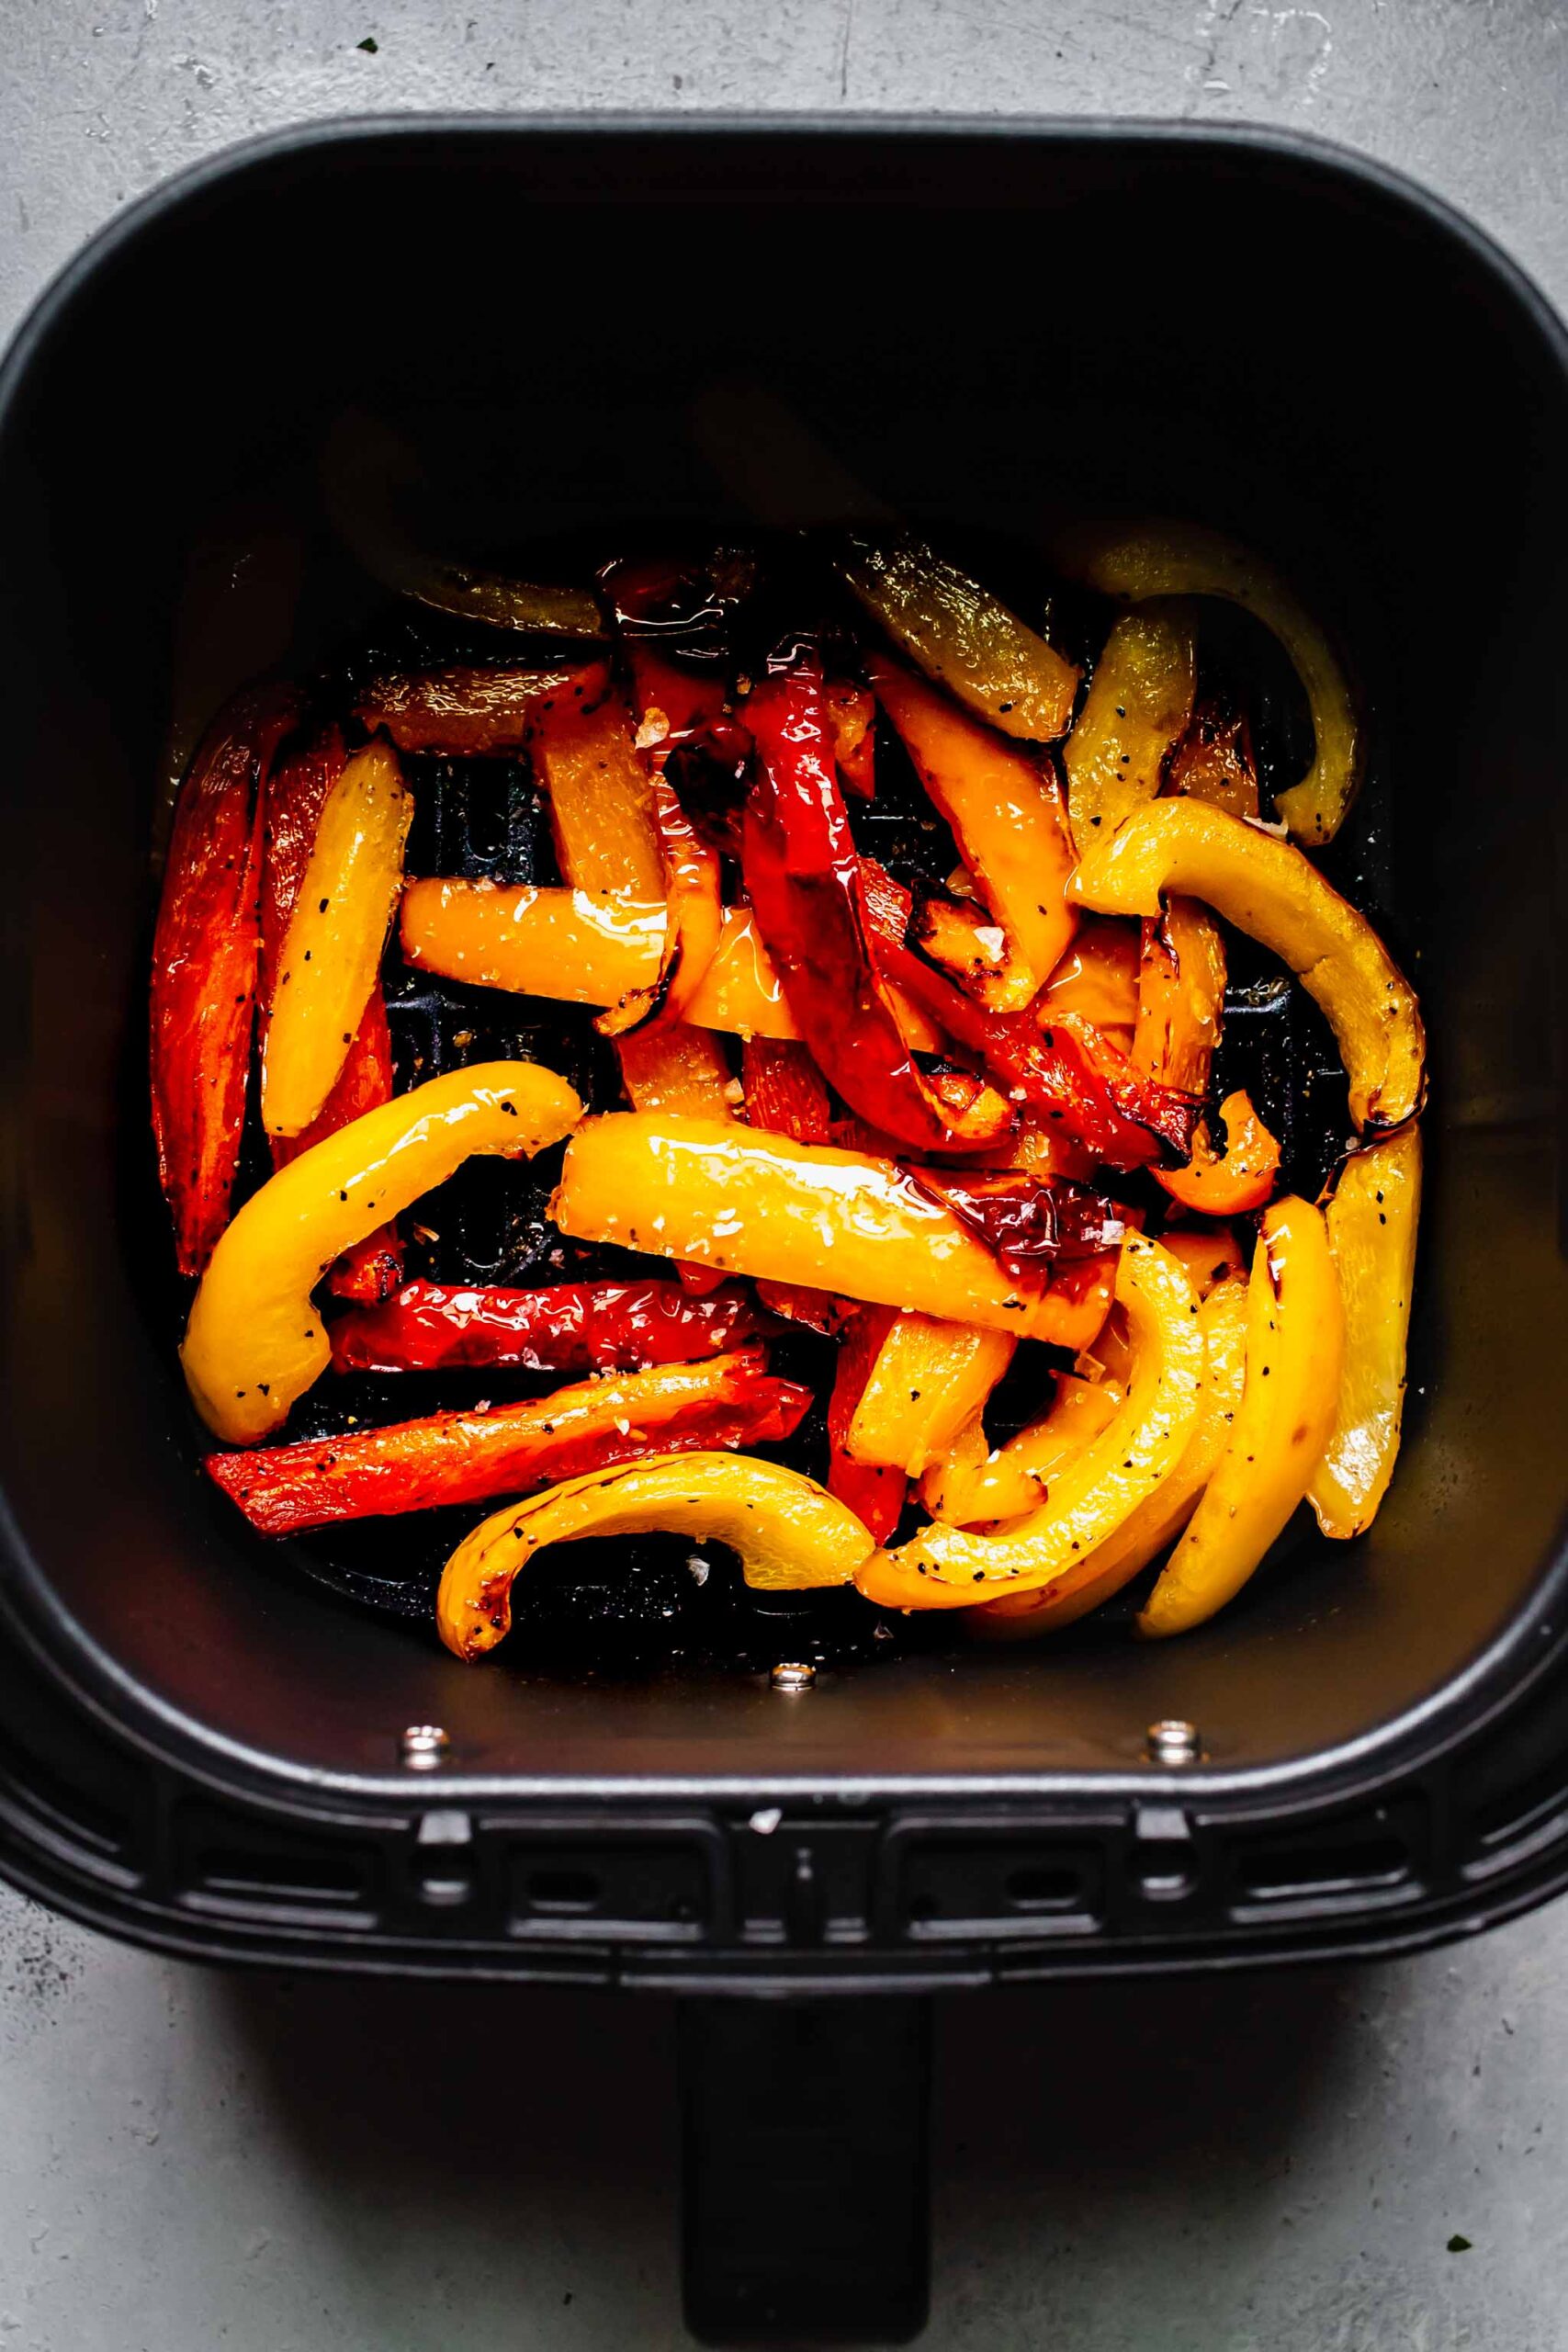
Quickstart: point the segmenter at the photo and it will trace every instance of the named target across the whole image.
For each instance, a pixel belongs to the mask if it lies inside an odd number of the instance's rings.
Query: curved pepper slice
[[[355,701],[355,716],[369,733],[384,730],[400,752],[465,757],[515,756],[547,713],[559,703],[595,703],[608,691],[607,665],[597,662],[572,668],[538,669],[453,666],[416,672],[385,673],[371,680]]]
[[[489,1499],[638,1458],[653,1444],[664,1452],[779,1441],[792,1433],[812,1401],[808,1388],[767,1375],[762,1351],[753,1348],[694,1364],[668,1365],[620,1376],[600,1375],[526,1403],[454,1412],[296,1444],[210,1456],[205,1468],[260,1532],[271,1535],[295,1533],[329,1523]]]
[[[748,699],[745,715],[757,746],[757,773],[743,819],[742,867],[754,912],[800,1030],[825,1075],[858,1115],[908,1147],[929,1151],[962,1150],[994,1141],[1012,1122],[1007,1102],[977,1085],[968,1107],[957,1110],[930,1084],[914,1062],[873,953],[863,876],[829,752],[820,664],[813,658],[762,680]]]
[[[1137,1621],[1139,1633],[1156,1637],[1177,1634],[1203,1623],[1239,1591],[1303,1498],[1334,1426],[1343,1354],[1344,1314],[1324,1219],[1311,1204],[1290,1195],[1266,1212],[1249,1277],[1244,1392],[1195,1513]]]
[[[977,1326],[942,1321],[925,1315],[905,1314],[892,1317],[864,1382],[845,1440],[847,1453],[857,1462],[895,1468],[903,1476],[918,1478],[947,1453],[963,1429],[978,1414],[1012,1360],[1016,1343],[1011,1336]]]
[[[1213,1155],[1205,1128],[1201,1125],[1195,1135],[1192,1159],[1185,1170],[1154,1170],[1155,1179],[1174,1201],[1199,1214],[1227,1216],[1262,1207],[1273,1191],[1280,1161],[1280,1146],[1260,1120],[1244,1090],[1227,1096],[1219,1110],[1226,1138],[1224,1153]]]
[[[1085,1345],[1104,1317],[1097,1292],[1109,1257],[1064,1264],[1014,1279],[947,1208],[917,1188],[891,1161],[829,1147],[807,1145],[712,1119],[614,1114],[585,1121],[568,1148],[551,1213],[562,1232],[761,1278],[1068,1345]]]
[[[850,589],[901,650],[974,713],[1007,736],[1043,742],[1055,741],[1067,730],[1079,672],[982,586],[917,540],[892,538],[878,541],[852,534],[845,537],[836,565]]]
[[[1115,1288],[1133,1336],[1133,1363],[1125,1401],[1108,1425],[1059,1476],[1049,1500],[998,1535],[976,1535],[933,1524],[892,1554],[879,1553],[857,1574],[856,1584],[866,1598],[884,1605],[909,1608],[962,1607],[996,1598],[1000,1588],[1020,1591],[1054,1581],[1116,1530],[1173,1470],[1197,1424],[1203,1363],[1198,1302],[1180,1265],[1155,1241],[1131,1234],[1122,1244]]]
[[[1124,1392],[1112,1383],[1094,1383],[1062,1374],[1049,1412],[1000,1448],[985,1450],[976,1462],[965,1448],[948,1457],[922,1487],[922,1498],[932,1517],[952,1525],[971,1528],[1020,1519],[1049,1501],[1051,1482],[1108,1425],[1125,1403]]]
[[[1120,1591],[1171,1543],[1190,1516],[1224,1447],[1243,1393],[1247,1318],[1247,1283],[1229,1278],[1216,1286],[1200,1311],[1205,1351],[1199,1423],[1175,1468],[1160,1487],[1083,1561],[1054,1583],[1031,1593],[1005,1597],[975,1611],[971,1628],[994,1637],[1015,1638],[1046,1634],[1077,1621]]]
[[[1065,550],[1070,564],[1102,593],[1136,601],[1154,596],[1207,595],[1242,605],[1269,629],[1288,653],[1307,695],[1315,737],[1314,763],[1297,785],[1276,797],[1279,812],[1296,840],[1319,844],[1336,834],[1359,788],[1362,761],[1361,731],[1345,675],[1325,633],[1280,575],[1259,556],[1214,531],[1190,523],[1155,522],[1106,526],[1074,534]]]
[[[845,1584],[872,1548],[872,1539],[852,1512],[805,1475],[771,1462],[727,1453],[695,1453],[666,1458],[659,1456],[565,1483],[491,1516],[457,1547],[443,1573],[436,1603],[436,1627],[448,1650],[470,1660],[494,1648],[511,1628],[511,1587],[516,1575],[548,1543],[617,1534],[670,1532],[723,1544],[739,1553],[747,1583],[762,1589],[793,1589]]]
[[[1072,834],[1081,854],[1087,852],[1096,832],[1112,833],[1132,808],[1159,793],[1164,759],[1182,735],[1190,718],[1195,689],[1195,632],[1190,616],[1179,604],[1156,601],[1122,615],[1112,625],[1079,713],[1063,751]]]
[[[1157,915],[1164,892],[1184,892],[1200,899],[1282,959],[1321,1006],[1336,1035],[1350,1081],[1350,1110],[1358,1127],[1401,1125],[1419,1108],[1425,1082],[1425,1036],[1415,994],[1367,921],[1329,886],[1299,849],[1223,810],[1191,799],[1164,798],[1134,811],[1113,838],[1079,866],[1070,888],[1080,903],[1104,912]]]
[[[876,1542],[884,1542],[896,1529],[904,1506],[908,1483],[904,1472],[895,1464],[869,1463],[850,1454],[847,1441],[869,1377],[889,1330],[898,1318],[890,1308],[863,1305],[851,1320],[839,1342],[834,1381],[828,1406],[829,1490],[855,1512]]]
[[[690,1361],[721,1351],[755,1333],[758,1319],[743,1289],[730,1284],[722,1293],[693,1299],[676,1283],[657,1281],[568,1283],[530,1290],[448,1285],[412,1280],[381,1306],[344,1315],[330,1329],[333,1369],[389,1373],[501,1367],[543,1371],[636,1370],[653,1364]]]
[[[1003,927],[1010,953],[1005,967],[1014,984],[1004,996],[988,998],[998,1010],[1017,1010],[1028,1003],[1063,956],[1077,921],[1064,893],[1076,856],[1055,768],[1004,741],[900,665],[874,654],[867,666],[880,703],[902,741],[933,804],[946,820],[992,919]]]
[[[278,959],[263,1055],[262,1115],[269,1135],[296,1136],[317,1117],[335,1084],[374,988],[402,879],[402,856],[413,808],[394,752],[378,741],[347,761],[323,804]]]
[[[151,1079],[152,1125],[162,1186],[173,1217],[179,1269],[192,1274],[203,1268],[227,1221],[243,1125],[256,994],[262,789],[277,745],[298,717],[297,699],[288,688],[265,687],[243,695],[209,728],[180,788],[155,931],[151,994]]]
[[[1213,916],[1194,899],[1173,896],[1161,914],[1142,923],[1135,1027],[1130,1051],[1133,1063],[1156,1081],[1198,1098],[1208,1093],[1213,1056],[1220,1040],[1227,962],[1223,934]]]
[[[310,1294],[343,1251],[443,1181],[472,1153],[530,1156],[568,1134],[581,1114],[580,1100],[563,1079],[528,1063],[498,1061],[448,1073],[388,1102],[320,1142],[278,1170],[238,1212],[215,1250],[194,1303],[181,1355],[187,1385],[199,1412],[217,1435],[237,1444],[254,1444],[282,1422],[293,1404],[327,1367],[332,1351]]]
[[[1337,1270],[1346,1318],[1345,1364],[1333,1430],[1307,1493],[1323,1533],[1341,1539],[1361,1533],[1371,1524],[1392,1476],[1398,1450],[1405,1385],[1405,1349],[1411,1305],[1421,1186],[1421,1145],[1415,1125],[1348,1159],[1326,1212],[1327,1239]]]

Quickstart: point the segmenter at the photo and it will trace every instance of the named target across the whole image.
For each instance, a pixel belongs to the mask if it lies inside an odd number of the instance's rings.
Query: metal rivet
[[[1151,1724],[1146,1733],[1145,1747],[1150,1760],[1169,1767],[1179,1767],[1200,1761],[1202,1752],[1199,1731],[1192,1723],[1179,1719],[1165,1719]]]
[[[775,1690],[792,1693],[802,1692],[812,1689],[815,1679],[815,1667],[807,1662],[779,1662],[773,1667],[770,1677],[771,1687]]]
[[[435,1770],[445,1761],[451,1746],[449,1735],[442,1726],[429,1724],[417,1724],[407,1727],[400,1736],[400,1751],[401,1761],[411,1770],[425,1771]]]

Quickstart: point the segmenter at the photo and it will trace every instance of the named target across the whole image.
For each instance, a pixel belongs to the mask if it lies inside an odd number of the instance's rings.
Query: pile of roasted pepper
[[[841,533],[791,551],[789,628],[767,560],[743,548],[607,565],[592,591],[498,589],[495,659],[252,688],[212,723],[179,793],[157,927],[152,989],[152,1129],[182,1274],[197,1279],[181,1357],[192,1398],[220,1449],[205,1468],[257,1530],[273,1536],[450,1505],[492,1505],[446,1562],[435,1617],[448,1648],[472,1659],[508,1632],[513,1581],[547,1544],[658,1530],[729,1545],[755,1587],[853,1586],[885,1610],[956,1609],[993,1635],[1069,1624],[1159,1562],[1134,1622],[1149,1636],[1197,1626],[1238,1592],[1303,1498],[1329,1537],[1358,1535],[1379,1510],[1399,1442],[1419,1188],[1424,1037],[1415,996],[1371,927],[1313,862],[1351,808],[1364,750],[1356,708],[1325,634],[1263,561],[1201,529],[1149,525],[1078,532],[1054,557],[1103,617],[1093,659],[1076,658],[916,539]],[[1278,959],[1323,1012],[1345,1067],[1352,1128],[1319,1199],[1281,1191],[1281,1148],[1249,1099],[1212,1083],[1237,933]],[[509,1290],[404,1278],[409,1214],[472,1156],[528,1157],[566,1142],[551,1214],[560,1233],[646,1261],[615,1278]],[[383,986],[388,960],[473,986],[601,1009],[626,1105],[592,1114],[562,1075],[531,1061],[483,1061],[397,1090]],[[559,882],[520,885],[404,872],[417,763],[426,756],[523,763],[549,807]],[[1246,607],[1294,665],[1315,736],[1308,772],[1262,803],[1247,713],[1200,691],[1199,636],[1213,598]],[[289,1413],[318,1380],[460,1370],[558,1376],[547,1392],[289,1442]],[[913,888],[857,845],[857,821],[892,763],[914,776],[956,854],[945,881]],[[837,1345],[820,1480],[753,1452],[791,1437],[814,1397],[769,1368],[769,1343],[793,1324]],[[987,1404],[1019,1354],[1035,1372],[1036,1416],[999,1446],[987,1436]]]

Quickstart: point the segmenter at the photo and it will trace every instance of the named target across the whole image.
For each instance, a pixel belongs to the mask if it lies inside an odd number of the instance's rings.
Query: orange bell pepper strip
[[[813,653],[762,679],[747,699],[744,719],[756,742],[757,769],[742,825],[742,869],[756,921],[784,983],[792,1013],[822,1071],[854,1113],[906,1146],[930,1153],[959,1151],[993,1141],[1013,1123],[1007,1102],[976,1080],[967,1103],[958,1106],[932,1087],[913,1059],[872,945],[865,887],[829,749],[820,662]]]
[[[1358,1129],[1401,1126],[1420,1106],[1425,1086],[1425,1035],[1415,994],[1365,918],[1338,895],[1295,846],[1219,808],[1192,799],[1167,797],[1136,809],[1113,837],[1079,865],[1070,888],[1080,903],[1108,913],[1158,915],[1164,892],[1184,892],[1201,900],[1284,960],[1323,1010],[1336,1035],[1349,1080],[1350,1113]]]
[[[383,730],[400,752],[463,757],[516,757],[551,709],[561,704],[593,704],[608,690],[609,672],[604,662],[594,662],[570,668],[539,669],[452,666],[417,672],[382,673],[370,681],[355,701],[355,715],[369,734]]]
[[[657,1456],[570,1480],[496,1512],[464,1540],[446,1565],[437,1595],[436,1627],[444,1645],[458,1657],[472,1661],[495,1647],[512,1627],[511,1591],[516,1577],[547,1543],[646,1532],[667,1532],[725,1544],[738,1554],[747,1583],[761,1589],[798,1589],[845,1584],[872,1548],[871,1537],[852,1511],[799,1472],[769,1461],[727,1453],[697,1452]]]
[[[989,916],[1005,933],[1006,957],[997,959],[1011,978],[1004,999],[987,998],[998,1011],[1016,1011],[1028,1003],[1060,960],[1071,939],[1077,917],[1064,895],[1076,855],[1055,770],[1050,761],[1010,744],[898,663],[874,654],[867,666],[881,706],[902,741],[934,806],[948,823]]]
[[[1011,1276],[949,1209],[917,1188],[894,1162],[833,1148],[799,1144],[733,1123],[661,1114],[614,1114],[585,1121],[568,1148],[551,1212],[562,1232],[784,1283],[1072,1346],[1086,1345],[1103,1318],[1106,1257],[1060,1262]]]
[[[1084,917],[1069,947],[1049,976],[1038,1005],[1039,1019],[1044,1023],[1062,1013],[1074,1012],[1104,1031],[1132,1033],[1139,1012],[1139,933],[1135,925],[1092,915]]]
[[[1257,772],[1246,717],[1211,702],[1198,704],[1187,729],[1166,761],[1165,791],[1200,798],[1242,818],[1257,819],[1260,812]]]
[[[1346,1317],[1345,1363],[1333,1429],[1307,1493],[1323,1533],[1341,1540],[1364,1532],[1373,1521],[1391,1479],[1398,1450],[1405,1385],[1405,1362],[1421,1187],[1421,1142],[1415,1124],[1347,1160],[1326,1211],[1326,1227]]]
[[[1247,1272],[1247,1263],[1230,1226],[1221,1224],[1198,1227],[1167,1227],[1159,1237],[1163,1247],[1181,1261],[1201,1301],[1221,1283]]]
[[[1343,670],[1323,629],[1279,573],[1256,553],[1215,532],[1190,523],[1151,522],[1111,526],[1071,533],[1063,549],[1068,567],[1102,593],[1136,601],[1156,596],[1214,596],[1239,604],[1268,628],[1288,653],[1307,695],[1315,737],[1313,764],[1298,784],[1276,797],[1279,812],[1295,840],[1315,845],[1334,837],[1359,788],[1364,752],[1362,730]]]
[[[785,1136],[797,1142],[824,1143],[830,1141],[833,1114],[829,1089],[806,1048],[797,1042],[749,1037],[742,1046],[742,1079],[747,1123],[756,1128]]]
[[[297,1136],[317,1118],[338,1079],[378,980],[382,953],[402,883],[402,854],[413,808],[394,752],[378,740],[349,759],[324,798],[277,959],[263,1048],[262,1117],[269,1136]]]
[[[1226,1146],[1223,1156],[1213,1156],[1203,1125],[1195,1132],[1192,1160],[1185,1170],[1153,1170],[1156,1182],[1179,1204],[1199,1214],[1227,1216],[1260,1208],[1271,1195],[1279,1173],[1280,1147],[1261,1121],[1244,1090],[1229,1094],[1221,1106],[1220,1116],[1225,1131]]]
[[[1304,1496],[1334,1428],[1340,1387],[1345,1321],[1338,1283],[1323,1216],[1308,1204],[1291,1195],[1274,1204],[1264,1216],[1248,1284],[1244,1391],[1196,1510],[1136,1623],[1139,1633],[1157,1638],[1192,1629],[1211,1617],[1241,1589]]]
[[[1002,1012],[1031,1003],[1037,991],[1036,975],[1019,956],[1003,925],[991,920],[988,910],[973,899],[953,900],[933,897],[924,900],[913,927],[913,939],[923,954],[988,1009]]]
[[[161,1184],[173,1218],[179,1270],[187,1275],[203,1270],[228,1220],[242,1138],[255,1012],[264,786],[278,745],[298,718],[297,698],[288,686],[253,688],[231,703],[210,725],[182,784],[175,810],[154,938],[151,995],[151,1084],[152,1125]]]
[[[972,1447],[961,1442],[922,1484],[921,1498],[932,1517],[952,1525],[984,1531],[1023,1517],[1049,1500],[1051,1485],[1060,1471],[1107,1427],[1124,1403],[1124,1391],[1111,1382],[1092,1383],[1069,1374],[1058,1374],[1052,1407],[1041,1419],[999,1448],[986,1448],[976,1461]]]
[[[980,1535],[933,1523],[893,1553],[878,1552],[856,1576],[863,1596],[881,1605],[908,1608],[961,1607],[1054,1582],[1113,1532],[1163,1482],[1176,1465],[1198,1421],[1204,1353],[1197,1300],[1181,1266],[1154,1241],[1131,1233],[1122,1245],[1115,1288],[1133,1336],[1132,1375],[1124,1402],[1105,1428],[1058,1476],[1047,1501],[998,1534]]]
[[[836,567],[851,590],[901,651],[977,718],[1008,737],[1042,743],[1055,741],[1066,731],[1078,683],[1078,670],[982,586],[915,539],[848,535],[842,542]]]
[[[1086,854],[1096,832],[1112,833],[1133,808],[1158,794],[1165,759],[1189,725],[1195,694],[1195,631],[1190,613],[1179,605],[1158,602],[1135,606],[1114,621],[1064,752],[1069,824],[1079,852]]]
[[[1160,915],[1142,923],[1136,1020],[1131,1048],[1132,1062],[1157,1082],[1198,1098],[1207,1094],[1213,1057],[1220,1038],[1226,977],[1225,949],[1219,925],[1206,909],[1193,899],[1174,896]]]
[[[828,1406],[829,1491],[853,1511],[878,1543],[885,1542],[897,1525],[907,1493],[906,1474],[896,1464],[868,1462],[849,1453],[848,1439],[867,1384],[888,1332],[897,1318],[889,1307],[862,1306],[839,1340],[834,1381]]]
[[[331,726],[276,763],[267,786],[261,903],[261,1015],[265,1039],[286,941],[326,799],[340,778],[349,757],[339,729]],[[376,979],[337,1078],[320,1113],[298,1136],[268,1137],[275,1168],[391,1097],[395,1086],[391,1045],[381,984]],[[388,1224],[355,1245],[335,1265],[329,1282],[333,1294],[374,1304],[394,1287],[401,1273],[404,1250],[395,1226]]]
[[[913,1313],[892,1317],[866,1374],[843,1442],[850,1457],[858,1463],[894,1467],[901,1477],[919,1478],[946,1455],[961,1431],[978,1415],[1011,1362],[1016,1344],[1010,1335]]]
[[[204,1464],[208,1473],[262,1533],[281,1536],[342,1521],[479,1501],[524,1491],[638,1458],[651,1448],[660,1453],[779,1441],[792,1433],[812,1400],[808,1388],[767,1375],[761,1350],[751,1348],[691,1364],[664,1365],[622,1375],[597,1375],[528,1402],[452,1412],[295,1444],[213,1455]]]
[[[567,1135],[581,1114],[579,1099],[562,1079],[529,1063],[498,1061],[448,1073],[389,1102],[317,1143],[275,1173],[232,1218],[213,1253],[195,1298],[181,1354],[186,1381],[197,1410],[218,1436],[234,1444],[254,1444],[274,1430],[331,1362],[330,1340],[310,1295],[341,1253],[449,1176],[469,1155],[530,1156]]]
[[[994,1638],[1032,1637],[1063,1628],[1102,1605],[1166,1550],[1190,1519],[1225,1446],[1243,1393],[1247,1321],[1247,1283],[1229,1277],[1216,1286],[1201,1307],[1199,1321],[1204,1340],[1204,1371],[1198,1425],[1175,1468],[1162,1485],[1110,1536],[1063,1577],[1032,1592],[1002,1598],[976,1611],[966,1622],[972,1631]]]

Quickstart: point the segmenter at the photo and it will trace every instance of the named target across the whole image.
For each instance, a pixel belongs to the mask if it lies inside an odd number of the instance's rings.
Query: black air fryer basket
[[[0,1869],[42,1898],[114,1931],[185,1954],[408,1973],[722,1990],[921,1989],[1089,1973],[1409,1948],[1529,1907],[1568,1876],[1562,1057],[1553,856],[1568,752],[1562,667],[1568,373],[1562,329],[1507,260],[1456,217],[1377,168],[1270,133],[1125,125],[528,125],[468,121],[338,125],[276,140],[200,168],[119,219],[44,299],[0,379],[0,645],[8,726],[0,781]],[[989,1650],[935,1637],[829,1668],[799,1697],[769,1688],[765,1625],[746,1670],[694,1658],[638,1674],[547,1669],[517,1638],[483,1669],[460,1667],[419,1626],[342,1599],[306,1555],[265,1546],[206,1488],[175,1362],[165,1241],[148,1192],[143,1031],[152,841],[169,752],[248,671],[319,658],[349,616],[331,494],[333,428],[355,412],[392,419],[446,474],[454,531],[537,558],[748,521],[710,458],[713,387],[759,386],[882,497],[949,542],[1026,571],[1060,513],[1191,514],[1260,543],[1325,615],[1354,659],[1375,742],[1350,875],[1418,979],[1434,1048],[1428,1187],[1404,1458],[1372,1532],[1338,1547],[1298,1529],[1235,1608],[1190,1638],[1148,1646],[1091,1623],[1054,1644]],[[1194,1760],[1151,1761],[1148,1725],[1190,1724]],[[448,1735],[434,1771],[405,1761],[405,1729]],[[446,850],[462,831],[461,780],[446,780]]]

